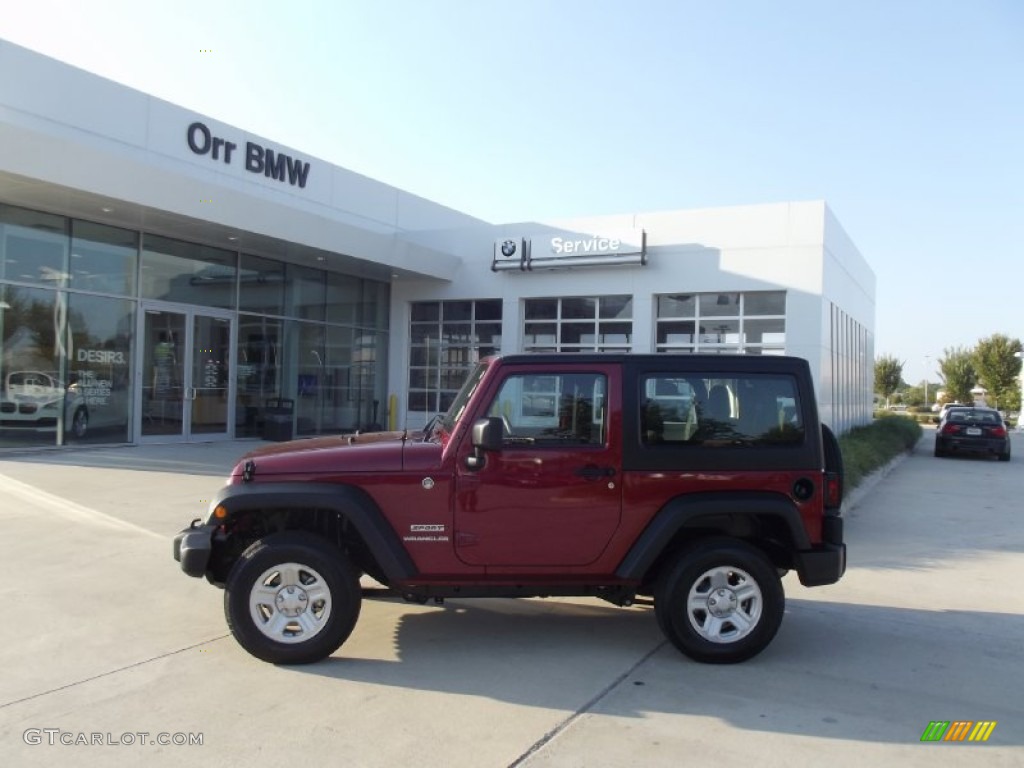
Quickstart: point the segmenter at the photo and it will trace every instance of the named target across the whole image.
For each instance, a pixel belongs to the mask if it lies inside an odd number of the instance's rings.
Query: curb
[[[867,495],[897,466],[914,453],[920,440],[914,447],[906,450],[896,456],[886,464],[863,478],[860,484],[845,496],[840,509],[840,516],[845,517],[856,509]]]

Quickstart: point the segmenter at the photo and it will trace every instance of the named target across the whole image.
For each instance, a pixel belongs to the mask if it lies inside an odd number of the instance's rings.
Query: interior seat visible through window
[[[707,412],[707,417],[719,421],[727,421],[732,418],[731,407],[731,400],[728,388],[724,385],[718,384],[711,387],[708,395]]]

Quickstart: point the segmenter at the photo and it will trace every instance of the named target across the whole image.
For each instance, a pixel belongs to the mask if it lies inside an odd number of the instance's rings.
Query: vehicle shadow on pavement
[[[1024,667],[1024,616],[972,611],[930,611],[867,605],[791,600],[781,630],[770,647],[755,659],[736,665],[704,665],[688,660],[661,638],[651,609],[626,610],[586,604],[544,604],[540,601],[479,600],[448,603],[444,608],[422,609],[402,616],[393,634],[395,660],[345,657],[345,647],[325,662],[291,669],[294,673],[317,675],[339,680],[487,698],[520,705],[561,708],[571,713],[588,700],[591,714],[639,719],[653,712],[716,719],[745,730],[881,743],[916,743],[930,720],[998,720],[999,726],[991,743],[1024,745],[1024,705],[1017,672]],[[581,697],[581,681],[591,683]],[[970,711],[963,710],[962,701],[971,701]]]

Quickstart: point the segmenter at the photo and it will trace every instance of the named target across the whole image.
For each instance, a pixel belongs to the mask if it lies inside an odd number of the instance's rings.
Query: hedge
[[[901,453],[909,451],[915,446],[922,436],[922,428],[915,418],[909,418],[900,414],[887,412],[876,418],[872,424],[854,428],[838,437],[845,470],[845,485],[848,490],[855,488],[867,475],[885,465]]]

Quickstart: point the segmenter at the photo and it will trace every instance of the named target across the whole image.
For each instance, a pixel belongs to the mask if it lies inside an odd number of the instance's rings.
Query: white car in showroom
[[[89,425],[89,413],[84,399],[77,384],[73,383],[65,387],[54,373],[35,371],[15,371],[6,375],[0,402],[0,430],[23,430],[39,432],[54,431],[57,427],[61,404],[64,404],[64,428],[66,433],[77,439],[85,438]]]

